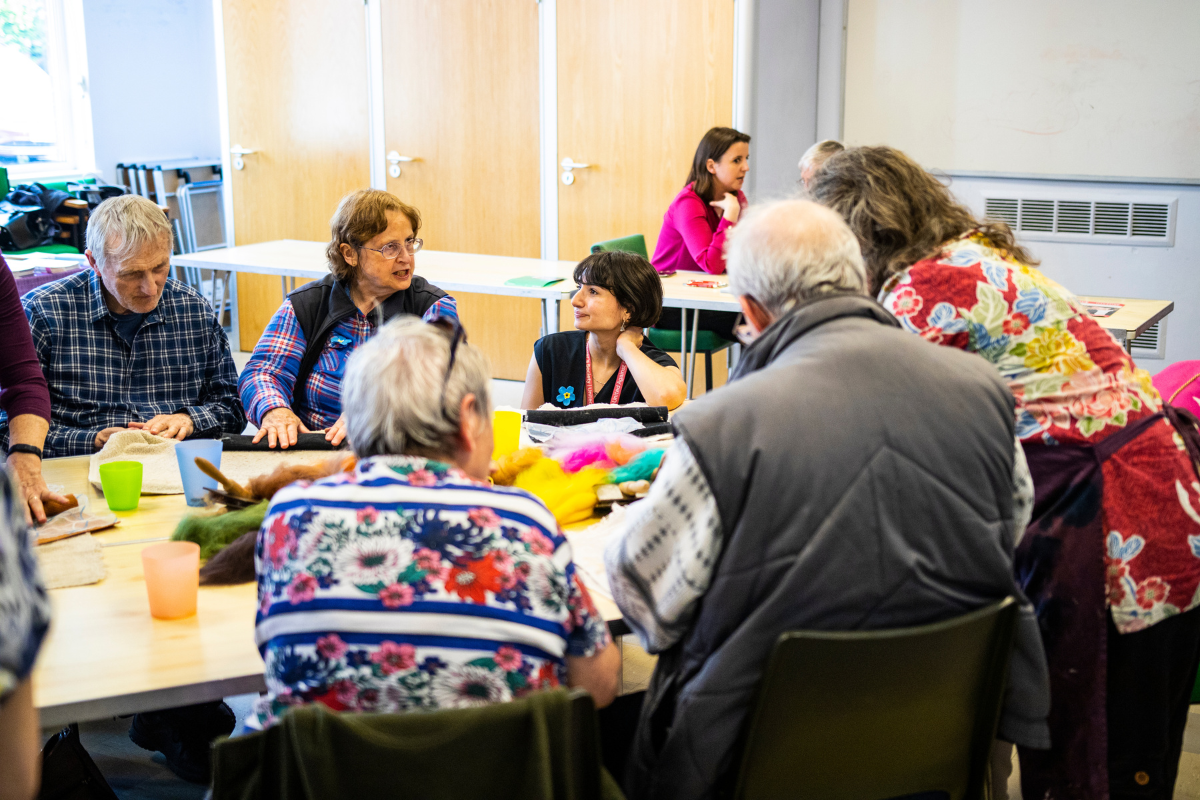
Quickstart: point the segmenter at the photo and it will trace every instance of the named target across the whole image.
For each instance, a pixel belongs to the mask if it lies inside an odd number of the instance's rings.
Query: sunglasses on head
[[[443,316],[435,318],[428,323],[447,334],[450,340],[449,358],[441,389],[441,406],[444,407],[446,389],[455,363],[458,348],[460,343],[466,341],[466,333],[457,317]]]

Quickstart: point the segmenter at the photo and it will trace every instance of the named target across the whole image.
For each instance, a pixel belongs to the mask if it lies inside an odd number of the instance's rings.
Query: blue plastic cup
[[[181,442],[176,445],[176,452],[186,500],[188,506],[205,507],[205,494],[208,489],[218,489],[218,484],[216,480],[204,474],[196,465],[194,459],[198,457],[206,459],[216,467],[220,468],[223,445],[221,441],[201,439]]]

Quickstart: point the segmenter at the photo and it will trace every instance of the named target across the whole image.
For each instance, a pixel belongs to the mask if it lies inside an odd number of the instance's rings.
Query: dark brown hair
[[[573,276],[576,283],[603,287],[613,294],[620,306],[630,313],[629,325],[643,328],[652,327],[658,320],[661,313],[663,294],[661,279],[648,260],[639,255],[623,251],[606,251],[590,254],[575,267]]]
[[[936,255],[946,243],[970,231],[977,231],[994,248],[1027,265],[1034,266],[1039,262],[1017,243],[1008,225],[997,221],[977,221],[967,208],[956,202],[946,186],[900,151],[889,147],[857,147],[833,154],[813,176],[809,191],[813,198],[840,214],[858,238],[874,293],[878,291],[887,279],[918,261]]]
[[[739,142],[749,143],[752,139],[749,135],[727,127],[712,127],[702,138],[695,153],[691,169],[684,186],[694,183],[694,191],[705,201],[713,201],[713,175],[707,170],[707,162],[710,158],[717,163],[732,145]]]
[[[350,193],[341,200],[330,222],[331,230],[331,240],[326,250],[330,269],[337,281],[353,284],[358,270],[346,262],[339,246],[345,243],[356,249],[363,247],[368,241],[386,230],[388,225],[387,211],[399,211],[407,217],[415,237],[420,227],[421,221],[419,212],[389,192],[373,189],[365,189]]]

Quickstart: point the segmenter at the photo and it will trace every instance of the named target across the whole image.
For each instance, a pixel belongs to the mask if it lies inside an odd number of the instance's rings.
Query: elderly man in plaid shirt
[[[241,431],[244,426],[243,408],[237,393],[237,376],[228,341],[211,307],[196,291],[169,277],[172,238],[170,226],[160,208],[145,198],[129,195],[106,200],[89,218],[86,255],[92,270],[41,286],[21,299],[33,333],[34,344],[51,393],[51,422],[44,449],[46,456],[87,455],[102,447],[113,432],[136,428],[173,439]]]

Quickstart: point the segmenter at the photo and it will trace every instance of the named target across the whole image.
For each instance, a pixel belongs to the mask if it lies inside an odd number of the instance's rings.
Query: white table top
[[[571,276],[576,262],[423,250],[416,255],[417,273],[443,290],[562,300],[569,298],[577,287]],[[173,256],[171,261],[177,266],[320,279],[328,273],[324,251],[327,243],[299,240],[279,240]],[[709,278],[727,283],[727,275],[712,276],[699,272],[686,272],[663,278],[664,307],[730,311],[740,310],[737,300],[725,289],[708,289],[685,286],[688,280]],[[548,287],[518,287],[505,285],[505,281],[520,276],[563,277],[563,281]]]
[[[571,276],[576,262],[422,250],[416,256],[416,273],[443,290],[553,299],[565,299],[577,288]],[[319,279],[328,274],[325,252],[326,243],[300,240],[278,240],[274,241],[172,256],[172,263],[178,266]],[[521,276],[562,277],[562,281],[547,287],[522,287],[505,285],[505,281]]]

